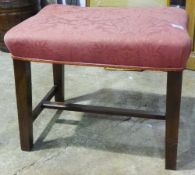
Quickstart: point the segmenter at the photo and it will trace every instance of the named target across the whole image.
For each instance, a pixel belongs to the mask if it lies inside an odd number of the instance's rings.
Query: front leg
[[[18,116],[19,125],[20,139],[21,149],[25,151],[29,151],[32,149],[33,143],[33,128],[32,109],[32,96],[31,77],[31,63],[26,61],[13,60],[14,66],[15,79],[16,95],[17,102]]]
[[[165,163],[166,161],[166,169],[176,170],[177,155],[178,137],[179,124],[180,110],[181,93],[182,87],[182,72],[168,72],[167,89],[167,93],[166,112],[166,155],[165,153],[166,158]]]

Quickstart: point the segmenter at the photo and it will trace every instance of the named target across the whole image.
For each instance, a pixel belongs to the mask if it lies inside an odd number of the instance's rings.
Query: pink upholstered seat
[[[191,49],[191,42],[187,32],[187,16],[185,11],[177,8],[86,8],[58,5],[49,5],[35,16],[25,21],[13,28],[6,34],[5,39],[6,44],[15,59],[24,59],[34,61],[42,61],[57,62],[67,64],[81,64],[120,67],[137,67],[143,69],[178,70],[182,70],[185,66],[187,60]]]

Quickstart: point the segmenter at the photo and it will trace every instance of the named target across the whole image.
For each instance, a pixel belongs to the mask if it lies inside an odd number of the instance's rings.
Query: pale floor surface
[[[178,159],[178,171],[168,171],[164,169],[164,138],[165,126],[163,121],[148,120],[132,118],[131,120],[122,119],[124,120],[102,119],[100,115],[71,112],[62,112],[54,110],[44,110],[34,124],[34,137],[35,145],[32,152],[21,152],[19,145],[17,115],[15,97],[13,67],[9,54],[0,53],[0,115],[0,175],[195,175],[195,72],[189,71],[184,71],[183,91],[182,98],[180,128]],[[142,109],[158,111],[164,111],[165,105],[166,79],[166,73],[158,72],[149,72],[107,71],[102,68],[93,68],[70,66],[66,66],[65,75],[66,82],[65,87],[66,99],[77,97],[72,101],[98,105],[111,106],[118,106],[126,108]],[[32,69],[33,91],[33,105],[35,106],[50,88],[52,84],[52,72],[51,65],[32,63]]]

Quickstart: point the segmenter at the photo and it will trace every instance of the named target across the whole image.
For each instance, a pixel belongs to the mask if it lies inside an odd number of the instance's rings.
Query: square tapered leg
[[[167,85],[167,91],[166,110],[166,132],[165,151],[165,163],[166,169],[175,170],[176,168],[177,156],[178,136],[179,125],[180,107],[181,96],[182,84],[182,72],[168,72]]]
[[[31,67],[30,62],[23,61],[13,60],[14,66],[15,79],[16,95],[17,102],[18,116],[19,125],[20,139],[21,149],[25,151],[29,151],[32,149],[33,143],[33,128],[32,109],[32,96],[31,77]]]

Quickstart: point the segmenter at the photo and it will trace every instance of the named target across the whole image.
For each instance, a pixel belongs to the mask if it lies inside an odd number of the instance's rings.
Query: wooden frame
[[[177,152],[178,136],[179,120],[180,104],[181,97],[182,79],[182,71],[177,72],[173,71],[167,72],[167,91],[166,114],[161,114],[136,110],[125,109],[87,105],[71,104],[64,101],[64,64],[53,64],[54,85],[51,89],[35,108],[33,111],[32,106],[32,100],[31,77],[31,69],[30,64],[32,63],[28,61],[14,60],[14,70],[15,76],[16,92],[19,124],[20,136],[21,149],[25,151],[30,151],[33,146],[33,123],[38,116],[44,108],[56,109],[74,111],[87,112],[92,113],[112,115],[137,117],[142,118],[164,120],[166,121],[166,139],[165,144],[166,152],[165,156],[166,160],[166,168],[172,170],[176,169]],[[51,98],[55,96],[55,102],[50,102]]]

